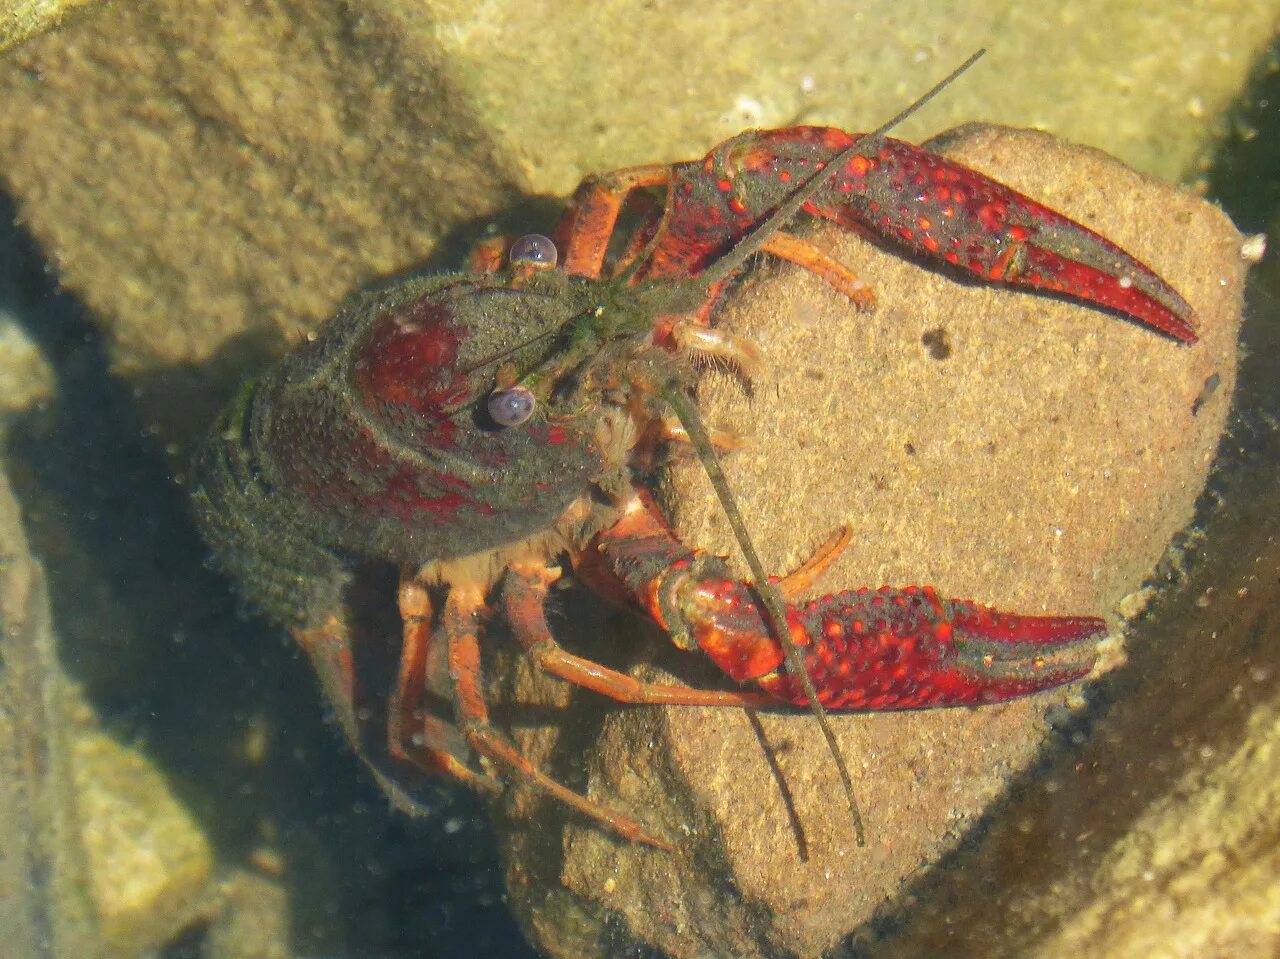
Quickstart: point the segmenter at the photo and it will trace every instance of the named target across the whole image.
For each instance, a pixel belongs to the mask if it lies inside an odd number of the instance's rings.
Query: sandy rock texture
[[[68,17],[100,0],[3,0],[0,4],[0,53],[43,33],[61,26]]]
[[[1140,954],[1161,958],[1270,954],[1280,949],[1276,784],[1280,703],[1280,632],[1273,612],[1280,588],[1280,438],[1275,426],[1280,397],[1273,357],[1280,344],[1275,295],[1278,276],[1273,259],[1251,274],[1251,307],[1245,329],[1234,407],[1196,523],[1159,579],[1170,585],[1128,635],[1129,664],[1106,679],[1102,709],[1065,775],[1014,795],[1005,814],[975,843],[914,888],[902,908],[889,911],[859,954],[894,959],[926,955],[1058,959]]]
[[[726,457],[726,469],[767,567],[788,570],[836,524],[850,524],[854,544],[816,587],[818,593],[858,585],[933,583],[941,592],[1024,612],[1106,614],[1121,629],[1117,608],[1154,570],[1173,536],[1189,522],[1219,440],[1232,392],[1244,273],[1239,236],[1223,214],[1195,197],[1140,176],[1105,155],[1032,132],[973,127],[947,135],[937,146],[949,156],[1000,179],[1109,236],[1168,278],[1196,309],[1202,341],[1187,348],[1107,313],[1048,297],[961,282],[831,228],[813,236],[875,286],[880,306],[862,315],[819,280],[789,267],[768,266],[749,278],[719,316],[726,327],[754,337],[771,369],[749,398],[735,377],[708,373],[699,391],[709,421],[745,430],[747,447]],[[758,732],[740,710],[638,708],[608,712],[594,741],[570,737],[585,756],[592,796],[634,813],[681,844],[675,856],[627,845],[527,797],[509,838],[513,899],[544,948],[556,955],[607,954],[642,943],[674,956],[819,956],[891,903],[997,812],[1011,789],[1074,788],[1061,736],[1048,743],[1047,711],[1066,726],[1081,689],[976,709],[838,717],[834,726],[867,819],[868,846],[857,849],[834,767],[810,717],[762,714]],[[670,476],[666,496],[685,540],[727,554],[733,544],[695,464]],[[556,764],[549,736],[517,732],[537,760]],[[1038,767],[1060,757],[1049,780]],[[614,647],[637,640],[614,631]],[[535,696],[536,678],[517,693]]]

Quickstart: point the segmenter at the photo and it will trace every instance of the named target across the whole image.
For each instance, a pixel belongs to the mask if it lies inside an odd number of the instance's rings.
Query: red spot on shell
[[[393,421],[415,413],[428,422],[432,435],[432,445],[452,445],[453,425],[441,410],[465,395],[466,379],[459,375],[456,363],[462,336],[449,303],[428,297],[405,305],[384,315],[374,322],[353,364],[355,382],[366,404]]]
[[[424,513],[442,521],[452,520],[461,508],[471,508],[484,515],[493,515],[495,511],[492,506],[452,492],[447,492],[436,495],[425,495],[419,488],[416,481],[416,473],[408,467],[403,467],[389,479],[381,493],[369,495],[370,504],[377,502],[388,512],[403,522],[408,523],[421,520]]]
[[[998,234],[1003,231],[1008,211],[1004,203],[993,201],[983,204],[977,211],[977,217],[982,222],[983,226],[989,233]]]

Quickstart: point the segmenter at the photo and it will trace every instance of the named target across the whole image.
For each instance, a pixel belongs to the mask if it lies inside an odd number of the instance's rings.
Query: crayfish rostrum
[[[555,234],[478,250],[472,272],[418,279],[356,298],[317,335],[240,393],[197,456],[196,511],[217,559],[252,602],[286,625],[310,656],[354,743],[362,674],[345,611],[354,569],[366,560],[400,567],[401,650],[386,722],[388,752],[402,765],[446,773],[482,790],[509,776],[536,786],[632,840],[670,845],[631,817],[580,796],[537,770],[490,722],[480,682],[480,631],[492,602],[538,667],[623,702],[735,706],[804,705],[808,699],[755,588],[733,577],[724,560],[683,546],[642,484],[665,449],[688,440],[670,413],[697,385],[696,357],[709,354],[751,376],[759,360],[751,343],[715,328],[717,301],[742,265],[741,242],[814,271],[864,309],[875,301],[849,267],[786,230],[780,210],[808,183],[800,215],[825,218],[985,280],[1047,290],[1107,308],[1183,342],[1196,341],[1190,308],[1160,277],[1102,236],[971,170],[899,140],[798,126],[738,135],[695,162],[620,171],[583,182]],[[981,704],[1025,695],[1087,675],[1106,624],[1093,616],[1020,616],[941,596],[928,587],[853,589],[806,600],[813,579],[845,545],[838,533],[798,569],[774,582],[785,602],[782,616],[820,703],[832,710],[885,710]],[[560,648],[544,617],[544,600],[566,558],[588,586],[653,618],[681,648],[702,651],[744,688],[700,689],[642,682]]]

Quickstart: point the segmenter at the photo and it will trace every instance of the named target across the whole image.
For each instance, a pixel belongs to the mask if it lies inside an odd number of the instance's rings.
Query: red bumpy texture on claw
[[[900,244],[930,260],[943,260],[982,279],[1055,292],[1116,311],[1185,343],[1197,341],[1190,305],[1153,270],[1104,237],[1005,185],[912,144],[886,137],[870,140],[804,207],[805,212]],[[668,209],[660,241],[639,275],[654,278],[699,274],[828,161],[855,143],[860,136],[831,128],[795,127],[777,130],[750,131],[722,143],[700,161],[675,165],[670,172]]]
[[[1093,666],[1093,644],[1107,633],[1104,620],[1087,617],[1036,617],[1007,614],[969,602],[940,599],[931,587],[901,589],[859,590],[830,595],[788,610],[793,636],[809,640],[803,658],[824,705],[833,710],[883,710],[981,704],[1014,698],[1075,680],[1087,674]],[[806,702],[803,691],[780,667],[755,680],[762,689],[797,706]],[[1044,656],[1069,651],[1076,654],[1068,664],[1049,665]],[[746,589],[747,615],[758,615]],[[700,631],[712,634],[719,625],[707,621]]]
[[[931,587],[845,591],[786,607],[788,625],[823,705],[834,710],[887,710],[982,704],[1010,699],[1073,681],[1089,673],[1096,659],[1095,643],[1107,634],[1105,621],[1092,617],[1024,616],[1004,613],[971,602],[941,599]],[[685,645],[697,646],[734,680],[753,683],[781,701],[803,706],[805,694],[783,668],[783,650],[769,629],[751,586],[730,578],[724,559],[688,550],[673,537],[653,508],[636,500],[617,524],[597,536],[594,562],[579,570],[598,585],[603,576],[627,592],[655,621]]]
[[[908,246],[921,253],[936,255],[985,279],[1054,291],[1120,311],[1181,341],[1193,342],[1198,338],[1190,323],[1192,309],[1157,273],[1097,233],[1006,186],[909,143],[887,138],[869,162],[891,172],[888,191],[878,182],[865,193],[871,212],[880,218],[880,228],[895,233]],[[823,214],[839,219],[839,210]]]

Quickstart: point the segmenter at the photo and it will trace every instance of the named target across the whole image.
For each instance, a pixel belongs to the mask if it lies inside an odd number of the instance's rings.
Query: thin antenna
[[[776,587],[770,583],[757,554],[701,418],[694,404],[677,388],[668,385],[664,389],[664,396],[675,411],[688,435],[720,502],[751,573],[757,593],[765,608],[765,620],[780,642],[788,674],[801,684],[811,711],[816,718],[836,765],[852,814],[857,844],[860,848],[866,845],[864,825],[856,799],[850,774],[812,680],[804,666],[799,649],[786,628],[785,604]]]
[[[800,647],[787,629],[785,603],[776,587],[768,580],[695,404],[670,382],[662,387],[664,396],[685,429],[713,487],[754,580],[754,585],[764,607],[765,619],[781,646],[788,675],[801,686],[811,711],[817,721],[837,769],[850,807],[858,847],[865,847],[865,829],[846,762],[832,730],[826,710],[803,663]],[[925,105],[986,53],[983,47],[904,110],[872,132],[859,137],[788,197],[775,212],[698,277],[708,288],[727,278],[764,245],[767,239],[793,218],[807,201],[863,150],[862,143],[875,140]],[[648,247],[632,266],[629,276],[650,251]],[[649,247],[662,235],[660,228]]]

